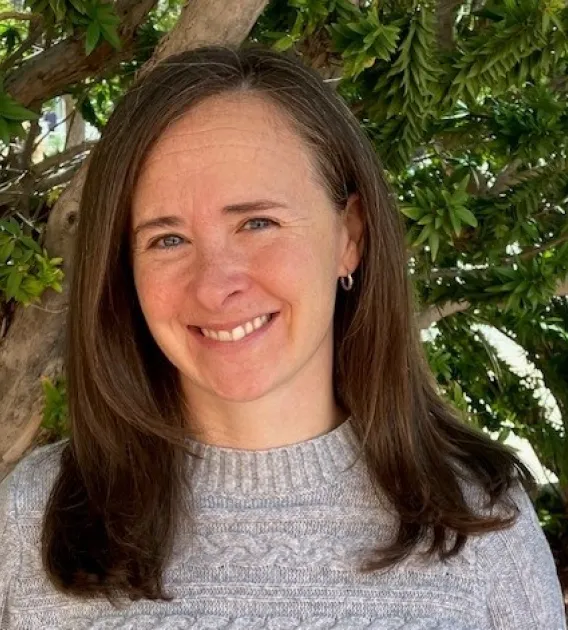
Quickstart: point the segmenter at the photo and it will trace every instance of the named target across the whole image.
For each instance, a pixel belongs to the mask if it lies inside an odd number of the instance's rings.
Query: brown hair
[[[131,598],[166,598],[161,576],[172,547],[178,519],[192,515],[181,511],[183,493],[190,491],[184,479],[187,453],[183,445],[185,412],[177,372],[157,347],[142,316],[134,286],[129,253],[130,202],[144,156],[168,124],[208,97],[243,91],[270,99],[288,116],[315,159],[323,183],[338,210],[343,208],[350,193],[358,192],[364,214],[364,251],[352,291],[338,293],[334,324],[334,384],[336,400],[350,415],[374,484],[392,504],[400,519],[397,538],[361,568],[364,572],[390,566],[407,556],[428,533],[432,535],[429,553],[445,557],[458,553],[469,535],[509,526],[516,518],[478,515],[465,499],[460,480],[474,480],[488,493],[491,507],[497,502],[513,507],[505,492],[517,478],[528,490],[532,483],[531,473],[510,450],[462,421],[456,411],[441,399],[424,354],[415,317],[414,297],[407,275],[403,225],[376,154],[348,107],[316,74],[291,56],[252,46],[235,49],[217,46],[193,50],[167,59],[139,81],[118,104],[92,154],[82,200],[69,302],[67,368],[71,437],[62,454],[61,468],[45,514],[42,541],[44,566],[55,587],[78,596],[126,594]]]

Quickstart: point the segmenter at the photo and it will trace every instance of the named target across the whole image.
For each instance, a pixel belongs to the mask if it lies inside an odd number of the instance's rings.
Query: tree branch
[[[65,170],[40,181],[36,187],[35,192],[46,192],[51,189],[62,184],[68,183],[81,166],[80,162],[71,166]]]
[[[152,57],[139,71],[139,75],[143,76],[150,72],[155,66],[169,56],[181,51],[209,44],[222,43],[229,46],[240,45],[250,32],[255,23],[267,4],[269,0],[234,0],[230,2],[225,2],[201,0],[194,0],[185,4],[175,28],[162,39],[156,48]]]
[[[467,300],[461,300],[456,302],[447,302],[441,305],[433,305],[429,306],[423,311],[417,315],[418,325],[420,329],[427,329],[433,324],[444,318],[469,309],[471,305]],[[568,277],[563,281],[558,283],[555,293],[556,297],[568,296]]]
[[[523,161],[517,158],[507,164],[497,175],[494,183],[490,190],[491,195],[497,195],[511,187],[512,183],[516,183],[514,177]]]
[[[20,20],[29,20],[31,21],[42,16],[29,12],[20,12],[14,11],[12,12],[4,12],[0,13],[0,21],[11,19]]]
[[[86,141],[47,158],[37,164],[29,166],[29,170],[22,170],[14,181],[0,190],[0,205],[16,205],[21,206],[35,192],[44,193],[52,187],[69,181],[81,164],[79,160],[83,161],[85,157],[80,154],[88,153],[98,141]],[[26,190],[25,183],[27,174],[30,182],[35,182],[40,178],[45,178]],[[50,170],[56,170],[47,177]],[[58,172],[65,167],[65,172]]]
[[[548,241],[540,245],[525,249],[522,253],[514,256],[507,256],[492,266],[504,266],[515,262],[519,260],[525,261],[530,260],[540,253],[551,249],[568,241],[568,233],[558,237],[558,238]],[[426,275],[418,276],[421,281],[429,280],[434,280],[440,278],[448,278],[452,279],[465,273],[474,273],[478,271],[482,272],[487,270],[488,266],[484,266],[471,269],[466,269],[455,267],[451,267],[430,272]]]
[[[461,0],[439,0],[436,7],[437,29],[437,38],[439,47],[444,50],[451,50],[454,46],[454,32],[455,10],[461,4]]]
[[[524,260],[529,260],[533,258],[538,254],[542,252],[553,248],[568,241],[568,232],[566,234],[555,239],[542,244],[527,249],[522,252],[518,257],[519,259]],[[511,256],[512,257],[507,257],[502,261],[505,263],[515,262],[515,257]]]
[[[41,176],[48,171],[54,168],[60,168],[64,163],[76,158],[77,155],[88,151],[95,146],[97,142],[96,140],[86,141],[80,144],[71,147],[55,155],[46,158],[42,161],[32,166],[32,169],[37,176]]]
[[[66,87],[98,73],[104,67],[113,62],[115,58],[124,58],[124,51],[117,51],[106,42],[100,44],[88,57],[85,52],[84,34],[80,33],[70,37],[26,61],[5,79],[5,89],[15,99],[26,106],[37,101],[42,102],[57,95],[64,93]],[[158,0],[116,0],[116,10],[121,20],[118,31],[124,49],[130,50],[132,56],[135,52],[129,45],[133,40],[136,30],[145,20],[149,12],[155,5]]]
[[[433,324],[444,318],[466,310],[470,307],[470,303],[464,299],[463,301],[453,302],[447,302],[442,305],[432,305],[428,307],[422,312],[418,314],[418,325],[421,330],[429,328]]]

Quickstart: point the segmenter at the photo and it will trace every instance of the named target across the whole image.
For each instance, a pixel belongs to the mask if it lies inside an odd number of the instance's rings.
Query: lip
[[[199,343],[206,347],[221,350],[229,351],[233,348],[240,348],[253,343],[266,334],[270,330],[274,323],[278,318],[279,312],[270,313],[271,317],[270,321],[262,327],[249,334],[237,341],[221,341],[206,337],[202,334],[199,328],[194,326],[187,326],[189,332],[196,340]],[[236,324],[236,326],[241,324]]]

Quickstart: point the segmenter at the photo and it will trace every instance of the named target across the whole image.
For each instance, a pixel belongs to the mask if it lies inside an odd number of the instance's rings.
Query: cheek
[[[171,266],[169,270],[164,268],[160,270],[148,265],[141,265],[134,268],[134,278],[136,290],[142,311],[149,324],[156,320],[167,319],[179,310],[184,290],[178,270]]]
[[[261,274],[268,286],[281,287],[283,292],[289,292],[292,300],[294,296],[311,297],[322,302],[326,299],[326,291],[333,293],[335,282],[336,262],[332,243],[329,235],[322,235],[321,239],[294,238],[277,241],[257,252],[252,268]],[[334,295],[330,295],[328,299],[334,299]]]

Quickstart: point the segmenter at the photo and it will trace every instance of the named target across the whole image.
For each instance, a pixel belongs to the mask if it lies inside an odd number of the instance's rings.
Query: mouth
[[[263,331],[273,320],[279,314],[277,313],[267,313],[252,319],[230,330],[216,330],[191,326],[190,328],[194,330],[200,337],[208,339],[215,342],[234,343],[242,340],[254,335],[259,331]]]

